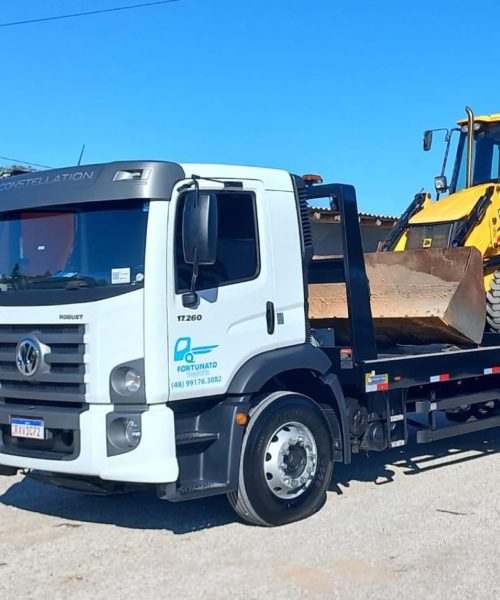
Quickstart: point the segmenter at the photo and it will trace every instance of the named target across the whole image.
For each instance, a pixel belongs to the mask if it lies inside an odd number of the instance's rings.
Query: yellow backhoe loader
[[[430,150],[434,131],[445,131],[445,154],[441,174],[435,178],[436,200],[432,201],[429,194],[418,194],[397,223],[382,247],[383,251],[404,251],[422,249],[441,249],[463,247],[478,248],[482,258],[482,273],[486,295],[487,327],[495,332],[500,331],[500,114],[475,117],[471,109],[466,106],[467,118],[457,122],[459,127],[449,130],[429,130],[424,133],[424,151]],[[452,177],[449,185],[445,174],[451,141],[455,132],[459,134]],[[447,192],[447,197],[440,196]]]
[[[430,343],[481,344],[486,328],[496,333],[500,331],[500,114],[474,117],[472,110],[466,106],[467,118],[458,122],[457,128],[424,132],[424,150],[430,150],[435,131],[445,131],[445,154],[441,174],[435,178],[436,201],[427,193],[419,193],[397,222],[378,253],[365,255],[371,295],[371,307],[378,342],[390,344],[426,344]],[[348,338],[346,290],[340,284],[311,285],[310,294],[310,319],[332,325],[340,342]],[[451,143],[456,132],[458,136],[453,174],[449,186],[445,174]]]

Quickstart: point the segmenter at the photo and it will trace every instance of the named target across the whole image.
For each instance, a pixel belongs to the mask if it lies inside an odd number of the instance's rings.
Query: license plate
[[[17,418],[13,417],[11,420],[11,435],[14,437],[31,439],[44,440],[45,434],[44,421],[40,419],[33,419]]]

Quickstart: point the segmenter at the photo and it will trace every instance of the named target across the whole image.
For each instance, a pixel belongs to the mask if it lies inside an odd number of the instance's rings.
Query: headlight
[[[135,393],[139,391],[142,385],[142,379],[140,374],[134,369],[130,368],[131,369],[126,370],[124,377],[124,386],[127,391],[131,393]]]
[[[476,132],[482,129],[482,123],[478,122],[474,122],[473,128],[475,133]],[[461,131],[463,133],[468,133],[468,124],[464,124],[463,126],[462,124]]]
[[[435,188],[437,193],[442,193],[448,190],[448,185],[446,176],[442,175],[434,178],[434,182]]]
[[[144,367],[143,360],[134,360],[118,366],[113,369],[110,374],[110,391],[111,401],[116,404],[135,402],[139,403],[145,402],[145,392]]]

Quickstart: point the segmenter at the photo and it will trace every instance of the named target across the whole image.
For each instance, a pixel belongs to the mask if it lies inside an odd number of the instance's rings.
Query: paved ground
[[[27,598],[205,598],[382,598],[477,598],[500,598],[500,453],[500,433],[485,433],[454,441],[432,447],[412,446],[405,451],[359,456],[350,467],[337,467],[335,483],[324,508],[311,519],[278,529],[265,529],[247,526],[236,520],[224,497],[182,504],[171,504],[157,500],[153,492],[139,492],[127,496],[100,498],[71,493],[22,478],[0,478],[0,600]]]

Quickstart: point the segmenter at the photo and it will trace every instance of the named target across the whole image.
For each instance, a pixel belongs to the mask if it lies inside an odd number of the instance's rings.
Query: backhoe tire
[[[292,392],[275,392],[264,397],[250,413],[250,418],[242,445],[238,489],[228,494],[229,502],[242,519],[252,524],[269,527],[282,525],[306,518],[320,509],[325,502],[333,471],[333,446],[331,430],[326,416],[318,404],[306,396]]]
[[[490,330],[496,333],[500,331],[500,271],[495,271],[494,278],[491,283],[490,289],[486,294],[487,323],[489,326]]]

